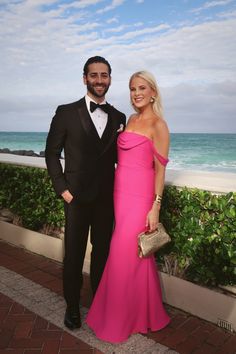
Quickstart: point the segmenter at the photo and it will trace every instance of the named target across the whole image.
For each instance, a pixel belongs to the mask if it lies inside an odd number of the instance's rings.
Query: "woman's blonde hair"
[[[155,98],[153,95],[153,102],[151,102],[152,104],[154,113],[155,113],[161,118],[163,118],[163,111],[162,102],[161,98],[160,91],[156,82],[155,78],[150,72],[146,71],[137,71],[139,72],[135,72],[130,78],[129,83],[129,88],[131,87],[131,83],[133,79],[137,77],[145,80],[154,91],[155,93]],[[134,107],[135,111],[139,113],[139,109],[136,107]]]

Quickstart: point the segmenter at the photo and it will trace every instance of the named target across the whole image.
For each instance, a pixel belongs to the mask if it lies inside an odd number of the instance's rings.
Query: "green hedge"
[[[47,170],[38,168],[18,166],[0,163],[0,207],[8,208],[15,214],[20,217],[23,226],[36,231],[40,229],[45,225],[51,225],[55,227],[62,227],[64,224],[64,220],[63,203],[61,199],[56,197],[52,187],[51,182],[47,173]]]
[[[209,192],[196,189],[185,188],[179,189],[168,185],[165,189],[161,214],[161,220],[172,237],[173,242],[159,253],[159,262],[165,265],[168,271],[178,274],[194,282],[204,284],[209,286],[222,285],[232,285],[236,284],[236,193],[230,193],[223,195],[215,195]]]
[[[194,282],[208,286],[236,284],[236,193],[229,193],[225,195],[215,195],[207,191],[187,188],[179,189],[172,186],[166,186],[164,194],[161,212],[161,220],[172,238],[172,242],[158,253],[158,263],[168,272]],[[21,218],[22,225],[33,230],[39,230],[45,225],[50,225],[61,228],[64,224],[63,201],[56,197],[46,170],[37,168],[18,166],[0,163],[0,207],[9,209]]]

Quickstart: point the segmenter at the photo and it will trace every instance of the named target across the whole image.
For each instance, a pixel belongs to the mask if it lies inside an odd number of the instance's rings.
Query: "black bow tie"
[[[98,108],[102,109],[104,112],[108,113],[109,111],[109,105],[108,103],[104,104],[96,104],[95,102],[91,101],[90,102],[90,111],[93,112]]]

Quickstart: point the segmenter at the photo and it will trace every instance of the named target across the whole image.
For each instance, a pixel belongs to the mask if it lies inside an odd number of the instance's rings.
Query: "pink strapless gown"
[[[137,251],[137,235],[145,229],[146,216],[152,205],[154,197],[154,154],[164,166],[168,161],[157,153],[150,139],[142,135],[131,132],[122,132],[118,138],[118,165],[116,170],[114,194],[115,214],[116,223],[110,247],[109,255],[101,281],[87,316],[86,321],[99,339],[114,343],[124,342],[132,333],[146,333],[150,330],[154,331],[159,330],[166,326],[170,320],[163,306],[160,285],[154,255],[144,259],[139,259]]]

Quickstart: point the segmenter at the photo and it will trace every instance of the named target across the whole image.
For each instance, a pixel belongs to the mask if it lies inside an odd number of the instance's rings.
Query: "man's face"
[[[105,95],[109,88],[111,82],[111,78],[109,74],[108,66],[106,64],[102,63],[93,63],[88,66],[88,73],[84,78],[84,84],[87,85],[87,92],[89,96],[95,100],[95,101],[100,102],[105,99]]]

